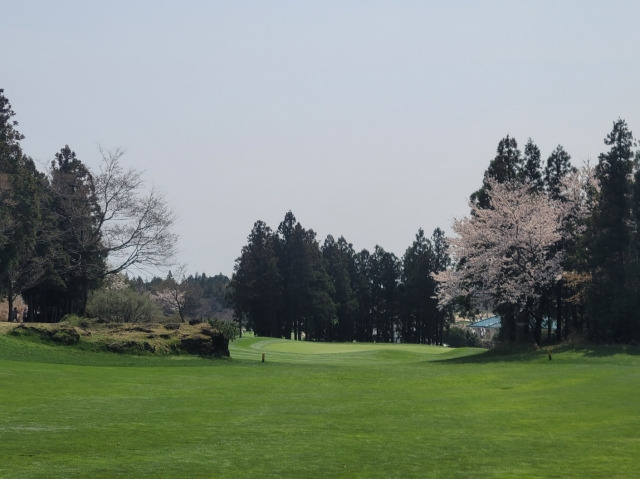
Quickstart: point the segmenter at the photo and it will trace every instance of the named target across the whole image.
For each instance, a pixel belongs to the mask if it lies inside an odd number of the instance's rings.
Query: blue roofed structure
[[[499,329],[501,326],[501,320],[500,316],[497,315],[478,321],[472,324],[470,324],[466,327],[473,328],[494,328]]]
[[[501,328],[501,316],[495,315],[468,325],[466,326],[476,333],[479,337],[489,339],[493,337]],[[556,326],[556,321],[552,319],[544,317],[541,326],[542,331],[548,330],[549,326],[549,322],[551,322],[551,330],[555,332]]]
[[[499,332],[501,325],[501,317],[497,315],[478,321],[472,324],[467,325],[467,328],[470,328],[479,338],[487,340],[491,340]]]

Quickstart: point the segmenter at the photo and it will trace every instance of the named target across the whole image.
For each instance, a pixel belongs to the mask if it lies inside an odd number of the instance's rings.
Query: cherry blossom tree
[[[556,200],[543,193],[532,190],[529,185],[511,182],[501,183],[488,178],[488,192],[491,208],[483,208],[471,201],[471,216],[455,220],[452,227],[456,237],[448,239],[451,254],[457,267],[433,275],[439,283],[437,296],[441,307],[448,305],[461,296],[468,297],[475,305],[499,312],[503,317],[503,327],[508,338],[515,339],[517,322],[520,318],[527,325],[530,319],[535,319],[538,331],[542,319],[540,305],[543,295],[562,277],[566,238],[578,233],[580,220],[585,214],[586,197],[582,192],[585,179],[574,174],[568,176],[563,184],[566,191],[562,200]]]

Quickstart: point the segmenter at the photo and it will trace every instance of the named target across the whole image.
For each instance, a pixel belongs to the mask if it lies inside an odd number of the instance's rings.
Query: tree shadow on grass
[[[481,364],[503,362],[528,362],[541,359],[541,351],[508,350],[502,349],[496,349],[494,350],[487,350],[478,354],[469,355],[451,358],[444,358],[437,362],[441,362],[449,364]]]
[[[579,345],[581,346],[567,347],[559,351],[571,351],[582,354],[587,357],[609,357],[617,355],[640,356],[640,347],[633,345]]]
[[[574,359],[581,357],[588,358],[611,358],[619,355],[636,357],[640,355],[640,347],[633,345],[611,345],[582,344],[578,345],[553,345],[540,348],[528,347],[521,345],[513,345],[485,351],[481,353],[450,358],[444,358],[438,361],[449,364],[481,364],[505,362],[538,362],[542,360],[551,360],[555,357],[565,360],[568,356]]]

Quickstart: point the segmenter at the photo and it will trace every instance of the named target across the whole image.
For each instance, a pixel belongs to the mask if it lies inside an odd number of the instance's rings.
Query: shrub
[[[466,332],[466,346],[471,347],[481,347],[481,341],[477,334],[474,332],[467,329]]]
[[[474,332],[453,326],[447,331],[445,331],[444,340],[445,343],[452,347],[480,347],[480,340]]]
[[[149,322],[161,316],[162,313],[156,304],[146,295],[127,289],[106,289],[93,292],[90,296],[87,305],[87,314],[93,317],[97,317],[103,320],[114,322],[136,323],[141,322]]]
[[[210,324],[213,328],[222,333],[227,341],[231,341],[235,340],[238,334],[238,326],[235,322],[231,321],[227,321],[221,320],[217,318],[206,319],[206,323]]]

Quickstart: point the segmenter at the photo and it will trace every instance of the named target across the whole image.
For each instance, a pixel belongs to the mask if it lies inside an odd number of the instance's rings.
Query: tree
[[[170,264],[174,255],[177,236],[171,231],[175,218],[164,197],[153,188],[148,192],[144,191],[140,172],[133,169],[126,170],[119,164],[123,153],[119,150],[109,151],[101,149],[102,162],[98,172],[95,176],[77,158],[67,145],[57,154],[51,168],[51,183],[59,224],[65,235],[64,242],[69,259],[69,271],[72,277],[78,278],[81,288],[77,310],[82,313],[86,304],[87,293],[90,285],[96,281],[131,268],[164,267]]]
[[[471,195],[471,203],[481,208],[488,208],[491,206],[490,201],[490,189],[493,182],[501,183],[521,181],[522,177],[523,161],[522,156],[515,139],[508,135],[499,142],[495,158],[490,162],[489,166],[485,172],[482,187]]]
[[[153,299],[157,302],[166,314],[177,314],[181,321],[186,323],[189,317],[193,318],[194,314],[197,310],[202,293],[201,289],[199,286],[187,281],[186,274],[186,265],[179,265],[177,272],[177,279],[170,271],[166,279],[156,286],[152,295]]]
[[[450,263],[446,241],[443,230],[435,228],[431,239],[425,238],[424,231],[420,228],[412,245],[408,248],[403,257],[402,278],[403,297],[402,302],[402,328],[404,341],[426,344],[442,344],[444,327],[449,315],[449,309],[439,310],[436,298],[436,290],[437,284],[433,276],[435,273],[446,270]]]
[[[449,251],[449,246],[444,233],[440,228],[436,228],[432,233],[431,242],[433,246],[433,254],[434,258],[433,267],[433,273],[438,273],[446,270],[450,268],[452,260]],[[447,324],[453,321],[453,310],[451,307],[443,308],[438,308],[435,300],[437,297],[437,284],[431,297],[436,323],[436,343],[442,345],[444,331]]]
[[[565,251],[565,257],[562,276],[548,298],[555,297],[556,337],[559,341],[566,338],[570,331],[569,315],[564,312],[571,313],[573,327],[582,330],[582,324],[578,317],[578,306],[584,305],[585,291],[589,276],[585,262],[585,255],[589,249],[585,247],[585,232],[587,228],[587,220],[594,208],[594,195],[599,188],[594,178],[594,170],[587,164],[579,169],[572,167],[568,168],[565,174],[561,177],[559,186],[555,193],[547,188],[547,194],[551,199],[560,203],[564,211],[563,226],[563,239],[557,248]],[[551,338],[551,323],[549,320],[547,334]],[[549,317],[553,316],[553,312],[549,311]]]
[[[515,340],[517,319],[523,318],[528,326],[530,319],[536,319],[537,324],[541,323],[539,307],[542,293],[553,284],[561,274],[564,251],[556,247],[561,242],[564,210],[561,204],[540,193],[533,192],[528,186],[511,183],[500,183],[489,179],[489,191],[490,209],[471,204],[472,212],[470,217],[454,221],[453,230],[458,236],[449,240],[453,256],[458,261],[457,268],[437,273],[435,277],[439,283],[438,298],[442,306],[451,304],[457,296],[469,296],[476,304],[485,305],[501,313],[503,320],[502,328],[508,339]]]
[[[94,176],[67,145],[55,154],[55,160],[51,162],[50,179],[50,186],[53,198],[52,206],[56,216],[57,227],[60,233],[61,242],[66,259],[65,270],[63,274],[71,304],[69,312],[84,314],[89,290],[96,280],[105,275],[107,255],[101,243],[100,219],[102,212],[97,200]]]
[[[368,250],[364,249],[355,255],[351,273],[353,288],[357,302],[357,308],[355,328],[355,339],[359,341],[373,341],[373,332],[374,328],[373,319],[372,284],[370,279],[372,276],[372,268],[371,255]]]
[[[570,162],[571,158],[561,145],[558,145],[548,158],[545,167],[543,180],[545,190],[552,200],[565,201],[571,201],[577,205],[576,198],[571,199],[565,198],[564,194],[568,191],[564,186],[566,181],[571,181],[570,176],[573,176],[573,180],[580,180],[580,176],[576,175],[578,171]],[[563,328],[563,305],[565,302],[565,283],[564,278],[557,283],[554,294],[555,298],[556,335],[558,340],[562,340],[568,331],[566,327],[568,324],[566,320]],[[568,250],[573,250],[575,246],[575,239],[569,243],[565,243],[562,247]],[[548,335],[551,336],[551,323],[549,320],[548,325]]]
[[[395,340],[399,313],[399,285],[401,277],[401,263],[394,254],[386,251],[381,246],[376,245],[374,252],[369,258],[370,262],[369,267],[371,290],[371,310],[373,325],[375,329],[374,338],[381,342],[390,342]]]
[[[600,186],[597,202],[591,221],[589,250],[590,254],[590,268],[592,275],[592,289],[589,296],[589,307],[592,319],[597,325],[596,329],[599,339],[621,341],[627,341],[640,335],[636,310],[636,299],[630,292],[628,287],[634,282],[629,275],[632,262],[629,256],[632,244],[632,208],[631,200],[633,191],[632,176],[634,165],[633,136],[624,120],[618,119],[604,141],[610,148],[608,152],[600,154],[595,170],[595,174]]]
[[[95,197],[101,213],[96,226],[101,236],[102,252],[108,256],[109,262],[104,275],[116,274],[135,266],[140,268],[168,266],[173,261],[177,236],[172,230],[176,218],[163,195],[156,189],[145,190],[141,172],[134,169],[125,169],[119,164],[124,152],[118,149],[111,151],[101,150],[102,163],[96,179]]]
[[[561,192],[563,179],[568,175],[577,170],[570,163],[571,158],[561,145],[558,145],[548,158],[544,172],[544,183],[547,191],[551,198],[557,200],[562,199]]]
[[[224,310],[229,308],[229,302],[226,297],[229,278],[222,274],[212,276],[208,276],[204,273],[200,274],[196,273],[195,276],[189,276],[186,281],[192,289],[199,291],[200,298],[199,303],[194,311],[187,313],[195,316],[199,316],[203,318],[212,318],[221,314]]]
[[[8,297],[9,311],[13,309],[13,301],[25,285],[22,280],[26,265],[32,267],[35,263],[33,259],[37,233],[40,222],[41,175],[36,170],[32,160],[23,154],[20,142],[24,137],[17,129],[18,123],[12,119],[15,115],[8,100],[4,95],[4,90],[0,88],[0,296]]]
[[[256,334],[261,336],[280,337],[282,329],[281,303],[282,299],[282,278],[278,269],[278,259],[276,253],[276,239],[271,229],[263,221],[256,221],[248,238],[248,244],[243,247],[240,257],[236,259],[234,270],[229,287],[229,296],[234,305],[234,316],[242,328],[242,319],[246,318]]]
[[[348,243],[342,235],[336,242],[332,235],[328,235],[322,247],[322,253],[327,265],[327,271],[334,286],[332,299],[336,307],[337,322],[330,339],[340,341],[350,341],[355,339],[356,316],[358,311],[358,301],[354,290],[355,254],[352,244]]]
[[[326,265],[313,230],[305,230],[296,219],[290,210],[278,228],[278,266],[282,280],[283,288],[282,302],[283,306],[283,337],[290,338],[292,331],[296,340],[301,339],[303,331],[308,339],[327,340],[337,320],[335,305],[331,297],[335,292],[332,282],[327,272]]]
[[[525,146],[522,168],[520,172],[520,181],[525,184],[528,184],[534,191],[541,191],[544,185],[541,167],[541,152],[530,137]]]
[[[403,337],[405,342],[426,343],[436,341],[437,335],[435,316],[437,309],[437,303],[434,299],[436,283],[432,276],[435,260],[432,243],[424,234],[424,230],[420,227],[413,243],[406,251],[403,257],[402,277],[403,293],[403,319],[402,323]]]

